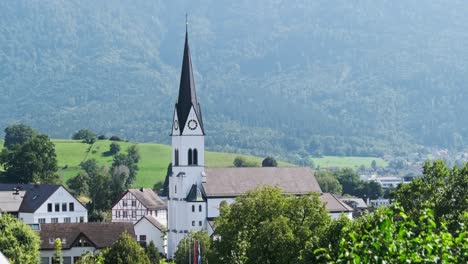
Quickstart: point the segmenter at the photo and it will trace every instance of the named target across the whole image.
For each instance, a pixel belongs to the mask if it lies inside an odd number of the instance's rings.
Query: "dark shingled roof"
[[[199,187],[195,184],[193,184],[186,198],[186,201],[189,202],[203,202],[204,200],[202,192]]]
[[[76,240],[83,237],[98,249],[109,247],[117,240],[122,233],[127,232],[131,237],[135,237],[134,227],[132,223],[116,222],[90,222],[86,223],[68,223],[46,224],[41,224],[40,228],[41,250],[54,250],[54,244],[52,241],[58,238],[62,239],[62,245],[63,249],[69,249]]]
[[[197,99],[192,67],[189,44],[188,43],[188,34],[186,31],[185,40],[184,53],[183,58],[179,91],[178,100],[176,104],[177,113],[178,117],[179,127],[180,134],[182,134],[190,112],[191,107],[193,106],[196,114],[200,123],[200,127],[204,132],[200,106]]]
[[[327,211],[332,213],[335,212],[352,212],[353,210],[354,209],[347,205],[343,202],[336,196],[330,193],[323,193],[320,197],[321,201],[325,203]]]
[[[20,212],[31,213],[35,212],[55,191],[61,187],[60,185],[38,184],[0,184],[0,191],[9,191],[13,192],[13,188],[19,187],[20,191],[25,191],[26,193],[19,209]]]
[[[151,210],[161,209],[165,209],[167,208],[167,204],[162,200],[159,197],[151,188],[142,188],[138,189],[129,189],[128,192],[130,192],[140,203],[148,209]]]
[[[135,222],[135,226],[140,222],[144,220],[145,219],[147,220],[153,225],[160,230],[160,231],[165,232],[167,231],[166,227],[157,220],[154,216],[150,215],[144,215],[136,224]]]
[[[243,194],[260,186],[267,185],[280,187],[284,193],[297,195],[306,194],[313,192],[317,192],[321,193],[320,187],[310,168],[304,167],[262,167],[258,168],[205,168],[206,177],[206,181],[203,185],[204,190],[207,197],[234,197]]]

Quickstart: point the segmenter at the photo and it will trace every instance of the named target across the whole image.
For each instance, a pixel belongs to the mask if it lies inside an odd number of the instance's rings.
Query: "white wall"
[[[341,214],[343,214],[348,218],[351,220],[353,219],[352,212],[348,212],[344,213],[341,212],[337,213],[329,213],[329,214],[332,219],[336,219],[340,217]]]
[[[150,241],[153,241],[155,245],[161,253],[167,254],[167,238],[163,232],[162,232],[145,218],[143,218],[143,219],[136,224],[135,224],[134,228],[137,239],[140,243],[140,235],[146,235],[146,241],[148,245]]]
[[[218,217],[220,213],[219,212],[219,208],[220,204],[222,201],[226,201],[229,205],[233,203],[234,202],[234,198],[209,198],[207,201],[207,211],[208,209],[207,216],[209,218]]]
[[[66,190],[61,186],[33,213],[19,213],[19,218],[23,220],[26,224],[39,223],[39,219],[44,218],[47,223],[51,223],[51,218],[58,218],[58,223],[64,223],[64,218],[70,217],[71,223],[80,222],[80,217],[83,217],[83,222],[87,222],[88,218],[87,209],[76,199]],[[74,211],[69,211],[69,206],[70,202],[74,204]],[[48,212],[48,205],[50,202],[52,205],[52,212]],[[55,204],[59,202],[59,211],[55,211]],[[62,211],[62,203],[66,203],[66,211]]]
[[[72,264],[74,263],[73,260],[74,257],[78,257],[82,255],[86,252],[88,251],[95,252],[96,249],[93,247],[72,247],[74,248],[62,250],[62,256],[65,257],[71,257]],[[54,252],[54,250],[41,250],[40,253],[40,257],[48,257],[49,259],[49,263],[51,263]]]

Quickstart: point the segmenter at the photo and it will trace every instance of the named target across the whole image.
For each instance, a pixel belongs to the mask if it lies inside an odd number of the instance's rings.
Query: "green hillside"
[[[84,160],[93,158],[97,160],[100,165],[111,166],[113,157],[106,154],[112,141],[105,140],[99,141],[92,145],[73,140],[53,140],[55,146],[58,159],[59,173],[64,182],[75,175],[80,171],[79,164]],[[121,151],[125,151],[130,145],[137,144],[141,158],[138,164],[139,169],[136,182],[135,181],[134,186],[152,187],[157,181],[163,181],[166,173],[167,167],[170,162],[170,146],[160,144],[142,143],[118,142],[121,146]],[[206,152],[206,166],[211,167],[227,167],[232,166],[234,158],[241,155],[247,159],[261,164],[263,158],[236,154],[217,152]],[[291,163],[279,162],[279,166],[293,166]]]
[[[356,169],[361,166],[370,167],[373,160],[375,160],[378,167],[386,167],[389,163],[381,158],[371,157],[347,157],[329,156],[325,156],[320,158],[312,158],[314,166],[322,168],[352,168]]]

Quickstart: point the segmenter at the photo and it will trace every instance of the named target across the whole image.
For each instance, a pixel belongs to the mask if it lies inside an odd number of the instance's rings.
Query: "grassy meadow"
[[[343,168],[347,167],[356,169],[361,166],[370,167],[373,160],[375,160],[378,167],[386,167],[389,163],[381,158],[373,157],[350,157],[328,156],[324,156],[320,158],[312,158],[315,167],[319,166],[321,168]]]

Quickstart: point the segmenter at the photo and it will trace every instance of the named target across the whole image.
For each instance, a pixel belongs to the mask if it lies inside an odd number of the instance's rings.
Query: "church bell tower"
[[[174,110],[171,135],[172,139],[172,173],[169,177],[168,216],[168,257],[172,258],[177,250],[177,246],[181,239],[188,234],[191,230],[196,231],[206,228],[206,204],[202,195],[202,175],[204,171],[204,140],[205,134],[200,106],[197,99],[188,39],[188,33],[186,29],[184,50],[178,98]]]

